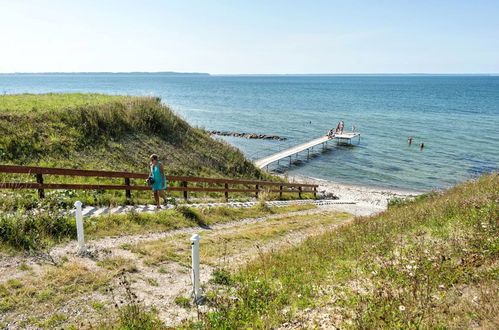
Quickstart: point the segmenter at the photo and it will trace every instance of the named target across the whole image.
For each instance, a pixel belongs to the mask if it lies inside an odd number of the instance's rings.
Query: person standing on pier
[[[340,132],[341,122],[339,122],[336,127],[335,132],[338,133]]]
[[[344,121],[341,121],[340,126],[340,133],[343,134],[344,126]]]

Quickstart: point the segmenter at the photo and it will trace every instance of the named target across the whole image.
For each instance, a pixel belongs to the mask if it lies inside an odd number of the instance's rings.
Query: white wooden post
[[[80,201],[76,201],[74,205],[76,208],[76,214],[75,212],[76,218],[77,233],[78,245],[78,255],[82,255],[86,254],[87,251],[84,240],[84,230],[83,223],[82,206],[82,202]]]
[[[193,234],[190,239],[192,248],[192,286],[193,284],[192,296],[194,297],[194,301],[197,302],[200,300],[201,296],[200,280],[199,257],[199,248],[200,236],[196,234]]]

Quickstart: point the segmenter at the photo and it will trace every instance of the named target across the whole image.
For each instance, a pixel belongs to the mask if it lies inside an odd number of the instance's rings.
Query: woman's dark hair
[[[151,160],[158,160],[158,155],[154,154],[153,153],[150,157]]]

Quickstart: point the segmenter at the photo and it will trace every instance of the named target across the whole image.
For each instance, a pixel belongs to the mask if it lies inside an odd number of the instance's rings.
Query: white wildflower
[[[406,307],[402,305],[400,305],[399,308],[400,311],[405,311]]]
[[[410,270],[414,267],[411,265],[406,265],[406,268]]]

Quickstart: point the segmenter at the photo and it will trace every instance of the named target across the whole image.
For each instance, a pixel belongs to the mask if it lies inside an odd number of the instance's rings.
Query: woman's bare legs
[[[156,203],[157,208],[160,208],[159,193],[159,191],[158,190],[154,190],[153,192],[155,201]]]
[[[154,196],[154,200],[155,198],[156,205],[158,209],[161,208],[160,201],[160,197],[163,198],[164,202],[167,203],[167,198],[165,194],[164,190],[155,190],[154,192],[153,190]]]
[[[167,197],[164,191],[165,190],[159,190],[161,191],[157,191],[159,192],[158,202],[159,204],[159,197],[163,198],[164,202],[166,203],[168,202]]]

